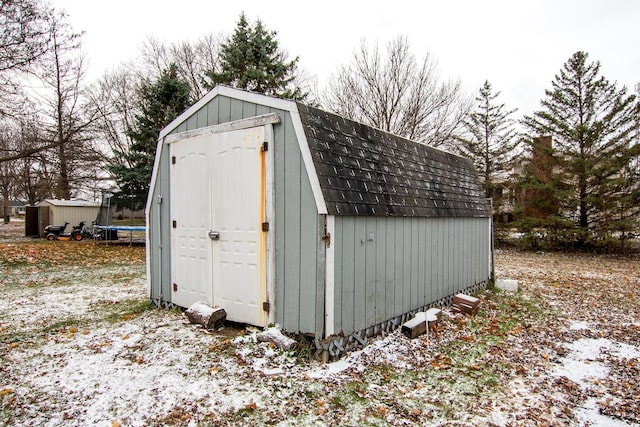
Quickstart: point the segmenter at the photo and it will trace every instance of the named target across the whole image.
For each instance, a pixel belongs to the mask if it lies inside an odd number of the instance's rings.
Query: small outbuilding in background
[[[286,332],[314,337],[317,349],[333,356],[366,343],[369,337],[398,327],[407,319],[431,306],[448,304],[457,292],[473,292],[485,286],[489,276],[491,223],[490,212],[471,161],[296,102],[218,86],[160,132],[147,207],[147,275],[151,299],[158,305],[188,307],[199,300],[226,309],[228,320],[262,326],[275,323]]]
[[[95,221],[101,208],[101,203],[79,200],[46,199],[33,206],[27,206],[25,220],[25,235],[29,237],[44,237],[44,228],[48,225],[62,225],[65,221],[70,224],[67,228],[67,232],[71,231],[72,226],[76,225],[83,221],[88,225]]]

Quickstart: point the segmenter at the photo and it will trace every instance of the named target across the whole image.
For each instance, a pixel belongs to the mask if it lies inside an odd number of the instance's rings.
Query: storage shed
[[[489,273],[491,218],[478,178],[471,161],[294,101],[218,86],[160,132],[147,207],[147,275],[151,299],[158,305],[187,307],[198,301],[225,308],[228,320],[262,326],[275,322],[286,332],[313,336],[318,350],[334,355],[366,343],[368,337],[397,327],[415,313],[431,306],[449,304],[453,295],[461,291],[472,292],[485,286]]]
[[[72,226],[77,225],[83,220],[88,226],[95,220],[100,209],[100,203],[81,200],[46,199],[39,202],[34,206],[27,207],[25,222],[25,235],[44,237],[44,228],[48,225],[62,225],[65,221],[69,223],[65,232],[69,233],[72,229]]]

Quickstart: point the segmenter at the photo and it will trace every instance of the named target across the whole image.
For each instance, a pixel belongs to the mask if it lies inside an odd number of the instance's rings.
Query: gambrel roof
[[[258,105],[266,107],[277,114],[290,114],[306,172],[311,185],[318,212],[322,214],[352,216],[441,217],[490,217],[491,213],[472,162],[468,159],[439,150],[301,103],[219,85],[161,131],[158,143],[158,154],[162,149],[164,137],[171,133],[187,130],[185,123],[208,118],[207,105],[216,95],[238,100],[247,105]],[[151,184],[150,194],[154,193],[159,157],[157,153]]]
[[[330,215],[359,215],[419,217],[489,217],[490,213],[474,167],[470,160],[421,144],[297,102],[299,113],[327,209]]]

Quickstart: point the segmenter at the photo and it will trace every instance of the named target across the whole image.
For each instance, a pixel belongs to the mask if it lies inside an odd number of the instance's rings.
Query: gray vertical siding
[[[485,281],[488,277],[489,225],[487,218],[428,218],[356,217],[335,217],[335,230],[330,242],[335,248],[334,293],[334,332],[349,334],[437,301],[471,285]],[[205,127],[273,112],[279,113],[282,122],[274,126],[274,186],[274,217],[271,230],[275,240],[275,321],[287,331],[307,333],[320,337],[323,331],[324,314],[325,256],[324,244],[321,240],[325,218],[318,213],[295,133],[290,113],[218,95],[176,128],[174,133]],[[168,150],[163,150],[149,212],[151,296],[156,300],[161,294],[166,302],[171,296],[170,248],[169,183],[170,158]],[[158,195],[164,199],[158,216]]]
[[[317,305],[318,289],[324,289],[324,274],[318,274],[318,269],[324,271],[324,252],[318,231],[323,226],[314,201],[310,182],[306,172],[290,115],[286,114],[277,130],[284,132],[283,143],[276,147],[275,157],[276,243],[276,270],[275,274],[276,298],[276,322],[282,326],[284,330],[322,335],[323,305]]]
[[[275,233],[275,310],[276,322],[286,330],[321,335],[324,317],[324,305],[317,302],[324,291],[324,248],[319,231],[324,225],[317,211],[309,180],[305,171],[290,113],[223,96],[217,96],[179,125],[173,133],[187,131],[273,112],[279,113],[281,123],[274,126],[274,141],[273,145],[275,169],[274,220],[271,232]],[[162,154],[150,210],[150,229],[151,297],[156,300],[161,294],[166,301],[171,296],[171,272],[169,199],[170,195],[169,180],[170,161],[169,151],[165,149]],[[158,227],[157,195],[163,196],[161,223]],[[160,248],[160,237],[164,245]]]
[[[334,322],[334,333],[349,334],[440,300],[474,284],[486,281],[489,274],[489,220],[484,218],[416,218],[366,217],[336,217],[335,235]]]
[[[169,212],[170,202],[169,164],[170,160],[168,150],[163,150],[160,159],[160,164],[163,165],[157,173],[153,195],[149,215],[149,233],[150,247],[146,250],[151,251],[150,258],[150,267],[151,299],[161,301],[165,304],[170,303],[171,293],[171,259],[170,234],[169,236],[170,224]],[[159,195],[162,197],[162,204],[158,204]]]

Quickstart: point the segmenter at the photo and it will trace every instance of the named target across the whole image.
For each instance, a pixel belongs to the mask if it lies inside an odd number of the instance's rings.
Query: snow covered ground
[[[255,339],[259,330],[232,325],[211,333],[189,323],[179,310],[155,310],[146,303],[143,248],[113,247],[84,242],[36,242],[18,239],[0,241],[0,422],[9,425],[75,426],[228,425],[566,425],[623,426],[640,424],[638,373],[640,322],[636,297],[640,288],[638,261],[601,257],[498,252],[497,261],[499,276],[519,280],[519,293],[486,292],[477,318],[455,317],[447,310],[436,337],[409,339],[396,332],[372,342],[369,346],[326,365],[309,358],[309,348],[287,353]]]

